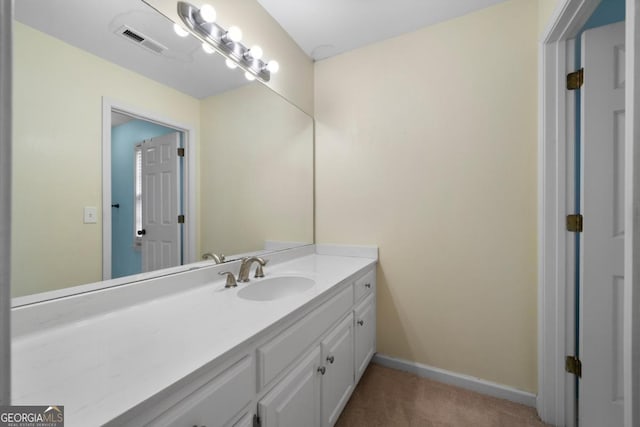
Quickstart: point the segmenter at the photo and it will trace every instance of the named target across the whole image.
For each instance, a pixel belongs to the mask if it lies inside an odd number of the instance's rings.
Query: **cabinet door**
[[[322,351],[322,364],[326,369],[322,382],[322,426],[326,427],[334,425],[350,396],[354,386],[354,328],[353,315],[351,314],[338,325],[321,343]]]
[[[375,303],[374,295],[372,294],[363,301],[355,310],[355,360],[356,382],[358,381],[366,368],[375,351],[376,318]]]
[[[261,420],[261,425],[265,427],[320,427],[320,395],[321,387],[320,358],[321,354],[319,345],[306,357],[272,390],[258,404]]]

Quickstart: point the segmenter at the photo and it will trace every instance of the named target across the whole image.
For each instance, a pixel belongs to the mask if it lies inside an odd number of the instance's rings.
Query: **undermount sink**
[[[262,279],[249,285],[238,292],[238,296],[244,299],[258,301],[268,301],[283,298],[303,292],[309,289],[315,285],[315,281],[306,277],[294,276],[281,276]]]

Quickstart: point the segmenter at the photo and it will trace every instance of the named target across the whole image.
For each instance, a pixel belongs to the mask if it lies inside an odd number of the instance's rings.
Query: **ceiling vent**
[[[138,31],[131,28],[127,26],[122,26],[115,32],[120,36],[154,53],[158,54],[162,54],[168,48],[164,46],[156,41],[146,36]]]

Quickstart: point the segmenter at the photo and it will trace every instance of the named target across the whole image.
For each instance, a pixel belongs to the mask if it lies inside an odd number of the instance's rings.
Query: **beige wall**
[[[217,12],[217,22],[226,29],[235,24],[243,30],[243,43],[248,46],[259,44],[264,50],[265,59],[276,59],[280,64],[280,71],[274,75],[267,85],[311,115],[313,114],[313,62],[290,37],[284,30],[262,7],[256,0],[194,0],[189,2],[199,7],[205,3],[213,5]],[[176,0],[144,0],[175,22],[181,22],[176,12]]]
[[[200,101],[108,62],[16,22],[14,38],[14,125],[12,235],[12,295],[18,296],[102,280],[101,194],[102,190],[102,97],[106,96],[123,103],[198,128]],[[83,224],[83,209],[86,205],[99,208],[97,224]]]
[[[475,13],[316,63],[315,72],[317,241],[323,243],[376,244],[380,247],[378,326],[378,350],[382,353],[536,392],[536,125],[537,85],[537,1],[513,0]]]
[[[203,166],[201,173],[201,209],[202,213],[201,244],[203,252],[226,253],[250,252],[263,247],[265,240],[313,243],[313,169],[309,166],[313,164],[313,123],[310,117],[262,85],[254,84],[203,100],[201,112],[201,143],[200,159]]]
[[[547,27],[552,17],[555,10],[562,2],[561,0],[538,0],[539,3],[538,8],[538,31],[540,36],[542,36]]]

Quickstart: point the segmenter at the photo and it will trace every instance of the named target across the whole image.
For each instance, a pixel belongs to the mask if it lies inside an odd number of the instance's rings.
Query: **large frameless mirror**
[[[205,52],[197,38],[176,36],[172,22],[140,0],[21,0],[15,3],[14,54],[14,157],[13,161],[12,292],[15,304],[74,292],[68,288],[91,283],[91,289],[143,279],[152,271],[169,272],[202,259],[204,253],[226,254],[229,260],[236,254],[281,249],[313,242],[313,119],[263,84],[247,82],[242,74],[229,71],[220,55]]]

